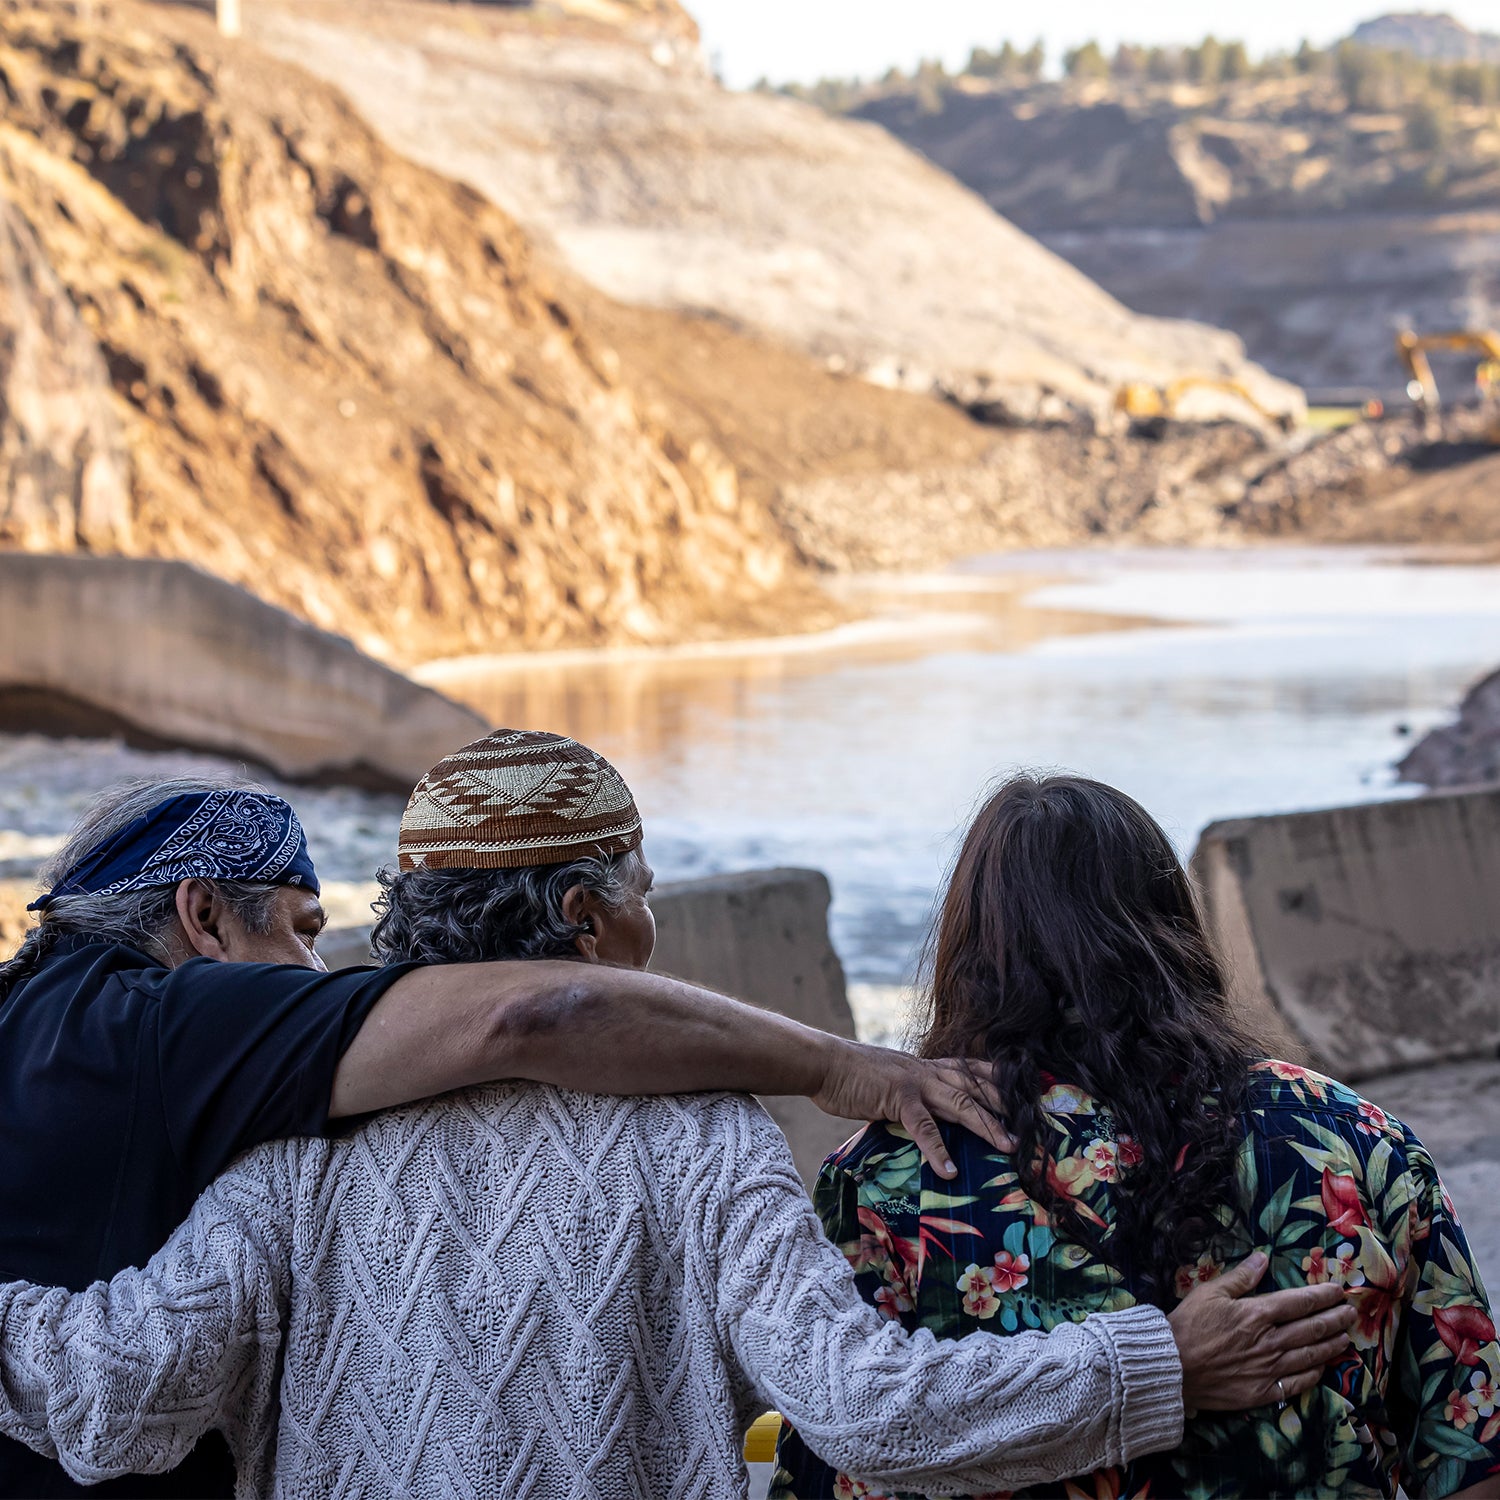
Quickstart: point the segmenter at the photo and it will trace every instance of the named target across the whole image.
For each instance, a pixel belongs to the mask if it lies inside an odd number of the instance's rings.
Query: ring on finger
[[[1275,1381],[1279,1396],[1277,1407],[1278,1410],[1285,1410],[1289,1404],[1286,1397],[1284,1385],[1281,1378],[1277,1377]]]

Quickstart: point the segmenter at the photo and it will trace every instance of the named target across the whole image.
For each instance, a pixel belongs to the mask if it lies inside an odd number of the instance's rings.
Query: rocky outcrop
[[[99,349],[40,250],[29,224],[0,197],[0,535],[25,548],[115,550],[128,547],[133,539],[128,463],[119,422],[111,404],[108,374]]]
[[[1474,683],[1462,701],[1455,721],[1429,732],[1398,765],[1401,780],[1419,783],[1433,789],[1500,783],[1500,670]]]
[[[69,5],[0,3],[0,183],[1,379],[9,396],[0,459],[11,479],[0,514],[0,546],[185,557],[389,658],[552,644],[647,640],[754,628],[787,578],[790,552],[763,508],[740,495],[735,469],[709,441],[675,435],[622,378],[618,355],[592,337],[515,222],[476,194],[395,155],[332,90],[249,46],[223,43],[207,17],[179,7],[97,2],[87,27]]]
[[[884,132],[832,118],[788,98],[726,92],[696,63],[584,27],[560,29],[522,13],[486,12],[450,19],[418,0],[260,0],[247,10],[248,35],[259,45],[337,82],[389,142],[418,160],[461,177],[553,242],[575,269],[616,299],[656,307],[708,312],[894,387],[941,393],[994,419],[1046,420],[1106,409],[1121,380],[1164,383],[1187,372],[1244,378],[1275,409],[1297,410],[1299,396],[1246,363],[1236,338],[1179,321],[1137,317]]]

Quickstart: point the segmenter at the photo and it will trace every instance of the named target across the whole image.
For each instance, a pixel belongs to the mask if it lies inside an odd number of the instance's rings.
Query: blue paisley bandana
[[[246,881],[305,888],[316,896],[320,888],[300,822],[290,805],[280,798],[257,792],[229,788],[172,797],[130,823],[75,865],[50,891],[27,908],[40,912],[62,897],[83,894],[111,895],[176,883],[189,878]]]

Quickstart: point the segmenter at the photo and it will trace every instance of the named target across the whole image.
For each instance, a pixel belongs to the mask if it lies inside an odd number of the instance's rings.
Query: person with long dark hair
[[[853,1264],[861,1292],[892,1320],[945,1337],[1051,1328],[1094,1312],[1150,1303],[1168,1311],[1191,1289],[1257,1248],[1272,1256],[1266,1287],[1340,1282],[1359,1313],[1350,1351],[1311,1390],[1244,1416],[1192,1415],[1179,1448],[1020,1495],[1229,1497],[1333,1494],[1500,1497],[1500,1347],[1487,1298],[1455,1212],[1426,1150],[1408,1128],[1343,1085],[1296,1064],[1269,1059],[1234,1011],[1187,874],[1158,824],[1128,795],[1083,777],[1017,775],[986,801],[963,842],[928,945],[921,1055],[981,1059],[992,1065],[1016,1148],[1008,1155],[959,1129],[948,1134],[957,1180],[936,1179],[897,1126],[870,1125],[827,1162],[815,1198],[827,1231]],[[787,1429],[771,1494],[779,1500],[873,1497],[889,1493],[821,1462]]]

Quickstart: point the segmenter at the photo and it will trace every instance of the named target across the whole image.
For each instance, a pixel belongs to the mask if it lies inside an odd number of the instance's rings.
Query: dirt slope
[[[1069,407],[1102,409],[1122,378],[1164,380],[1189,371],[1244,376],[1274,408],[1296,408],[1297,394],[1246,365],[1236,339],[1186,323],[1137,317],[884,132],[832,118],[789,99],[725,91],[694,58],[641,46],[625,35],[554,24],[546,14],[486,9],[446,13],[419,0],[260,0],[246,12],[253,41],[338,83],[389,142],[413,158],[460,177],[554,242],[574,269],[614,298],[647,306],[718,313],[738,325],[898,387],[946,392],[967,405],[992,404],[1026,417]]]
[[[0,378],[15,392],[47,366],[46,400],[7,409],[0,458],[27,480],[0,493],[0,544],[187,557],[389,657],[753,629],[788,576],[789,549],[761,506],[741,498],[733,466],[706,441],[682,438],[644,411],[611,349],[592,338],[516,224],[473,193],[395,156],[332,91],[249,48],[222,45],[206,18],[178,7],[101,4],[87,36],[67,6],[8,2],[0,7],[0,195],[7,204],[0,256]]]

